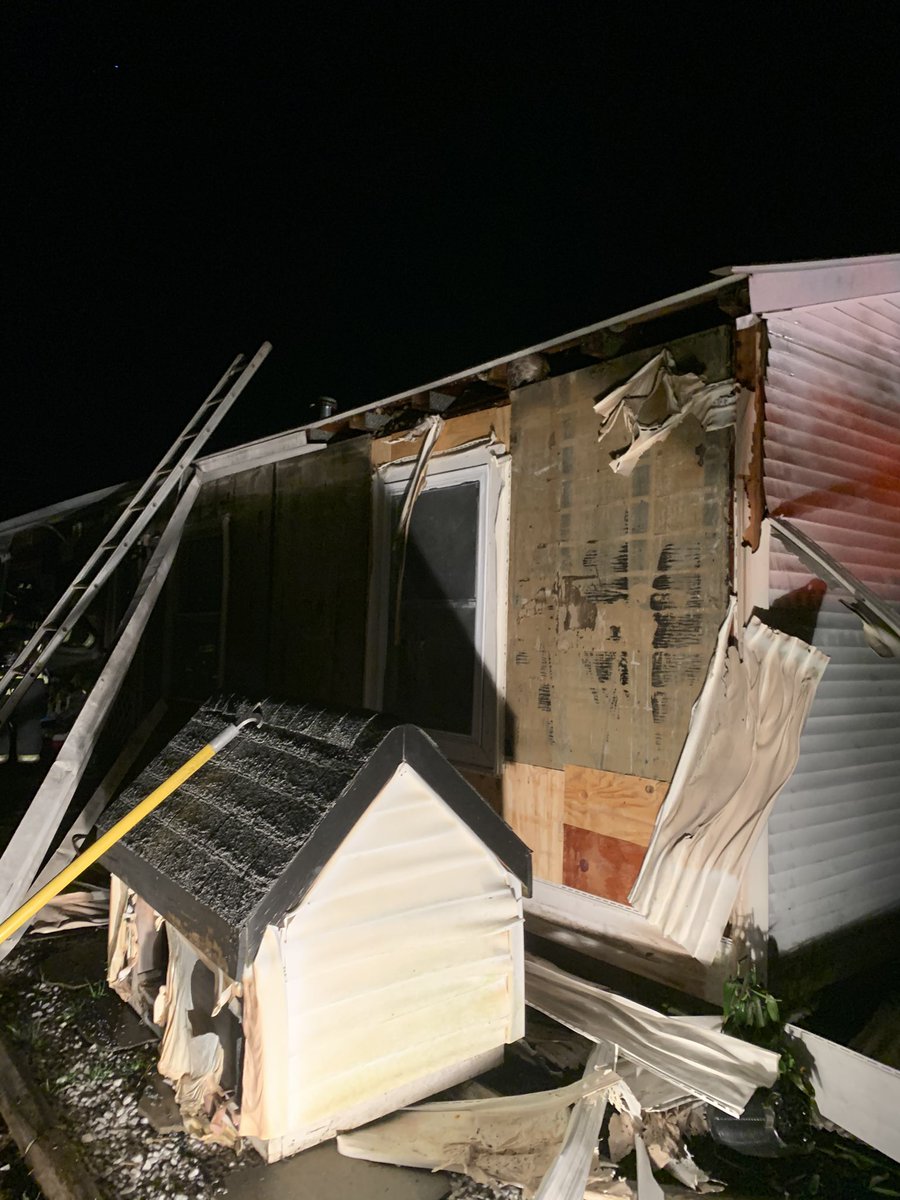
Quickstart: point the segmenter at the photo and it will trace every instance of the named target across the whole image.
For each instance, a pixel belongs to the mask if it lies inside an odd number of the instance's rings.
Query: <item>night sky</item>
[[[823,26],[823,6],[709,6],[702,22],[699,7],[607,4],[293,6],[291,22],[279,23],[260,5],[58,3],[5,0],[0,15],[3,186],[1,518],[149,472],[234,355],[271,339],[275,350],[222,427],[216,444],[233,444],[305,422],[317,394],[335,395],[344,408],[366,403],[706,281],[711,268],[730,264],[898,251],[896,5],[841,8],[845,24]]]

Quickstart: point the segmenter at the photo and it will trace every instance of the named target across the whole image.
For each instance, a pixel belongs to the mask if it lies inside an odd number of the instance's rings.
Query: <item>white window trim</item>
[[[509,457],[502,445],[495,442],[431,457],[428,463],[423,491],[474,481],[480,482],[476,579],[476,675],[473,686],[473,736],[431,730],[427,730],[449,759],[461,765],[496,772],[501,761],[502,720],[505,686],[509,512]],[[367,707],[381,710],[387,647],[391,544],[393,532],[390,525],[391,498],[403,493],[413,473],[416,460],[408,459],[381,467],[373,476],[373,533],[368,614],[365,701]]]

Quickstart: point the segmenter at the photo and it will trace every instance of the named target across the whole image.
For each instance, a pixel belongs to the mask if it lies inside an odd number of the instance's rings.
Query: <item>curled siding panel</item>
[[[885,600],[900,604],[900,295],[815,306],[767,316],[770,348],[767,378],[765,464],[767,504],[773,514],[786,516]],[[778,798],[769,825],[770,931],[782,952],[900,905],[900,661],[877,657],[864,642],[860,621],[827,593],[817,618],[813,643],[831,657],[807,720],[796,770]],[[771,603],[780,602],[809,583],[810,572],[774,538],[770,562]]]

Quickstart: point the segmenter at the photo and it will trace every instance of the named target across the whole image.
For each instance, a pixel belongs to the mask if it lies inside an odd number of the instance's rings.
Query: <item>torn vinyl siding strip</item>
[[[786,1028],[789,1034],[802,1040],[813,1059],[813,1080],[816,1091],[816,1104],[822,1116],[894,1160],[900,1162],[900,1071],[894,1069],[820,1036],[789,1024]]]
[[[487,1099],[435,1102],[412,1106],[360,1129],[337,1135],[338,1152],[347,1157],[430,1170],[451,1170],[466,1174],[478,1182],[490,1185],[506,1183],[521,1186],[530,1197],[557,1158],[569,1128],[569,1108],[587,1099],[613,1094],[617,1104],[623,1104],[618,1076],[609,1069],[591,1067],[578,1082],[551,1091]]]
[[[107,925],[109,918],[109,892],[103,888],[92,888],[87,890],[63,893],[48,903],[38,912],[31,926],[31,932],[39,934]]]
[[[687,416],[692,415],[708,430],[719,430],[735,424],[735,403],[739,389],[734,380],[708,384],[704,378],[691,373],[677,374],[674,356],[665,349],[634,374],[628,382],[616,388],[593,406],[601,419],[599,441],[604,443],[621,417],[631,443],[614,453],[610,466],[613,471],[625,476],[630,475],[641,456],[653,446],[665,440]]]
[[[536,1194],[535,1200],[583,1200],[593,1157],[598,1141],[607,1106],[607,1093],[601,1093],[577,1100],[570,1115],[563,1145],[558,1156],[543,1178]],[[584,1075],[586,1081],[599,1071],[615,1071],[617,1054],[615,1047],[601,1042],[596,1045],[589,1056]]]
[[[677,1086],[735,1116],[739,1116],[757,1087],[770,1087],[777,1076],[779,1055],[719,1032],[681,1022],[572,975],[540,959],[526,955],[526,1003],[593,1041],[607,1041],[617,1046],[627,1057]]]
[[[647,1149],[640,1135],[635,1136],[635,1146],[638,1200],[664,1200],[665,1194],[653,1174],[652,1167]]]
[[[702,962],[712,963],[736,899],[740,881],[775,799],[798,762],[800,734],[828,660],[825,654],[800,640],[769,628],[753,617],[742,633],[740,648],[728,644],[734,609],[733,602],[722,628],[706,681],[693,711],[688,736],[671,786],[660,811],[640,873],[629,895],[630,904],[665,934]]]

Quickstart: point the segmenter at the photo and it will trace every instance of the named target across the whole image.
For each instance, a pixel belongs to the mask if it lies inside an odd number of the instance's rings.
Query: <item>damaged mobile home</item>
[[[816,986],[888,953],[900,906],[900,737],[900,531],[900,256],[734,268],[699,287],[418,389],[258,442],[197,459],[169,579],[145,625],[110,720],[133,729],[160,699],[187,712],[215,691],[380,711],[421,727],[533,852],[534,882],[525,917],[546,948],[561,944],[716,1002],[736,960],[751,950],[779,989],[792,970]],[[0,525],[9,581],[36,568],[63,575],[58,547],[89,547],[95,516],[122,501],[115,492]],[[127,604],[111,593],[103,620],[114,629]]]

